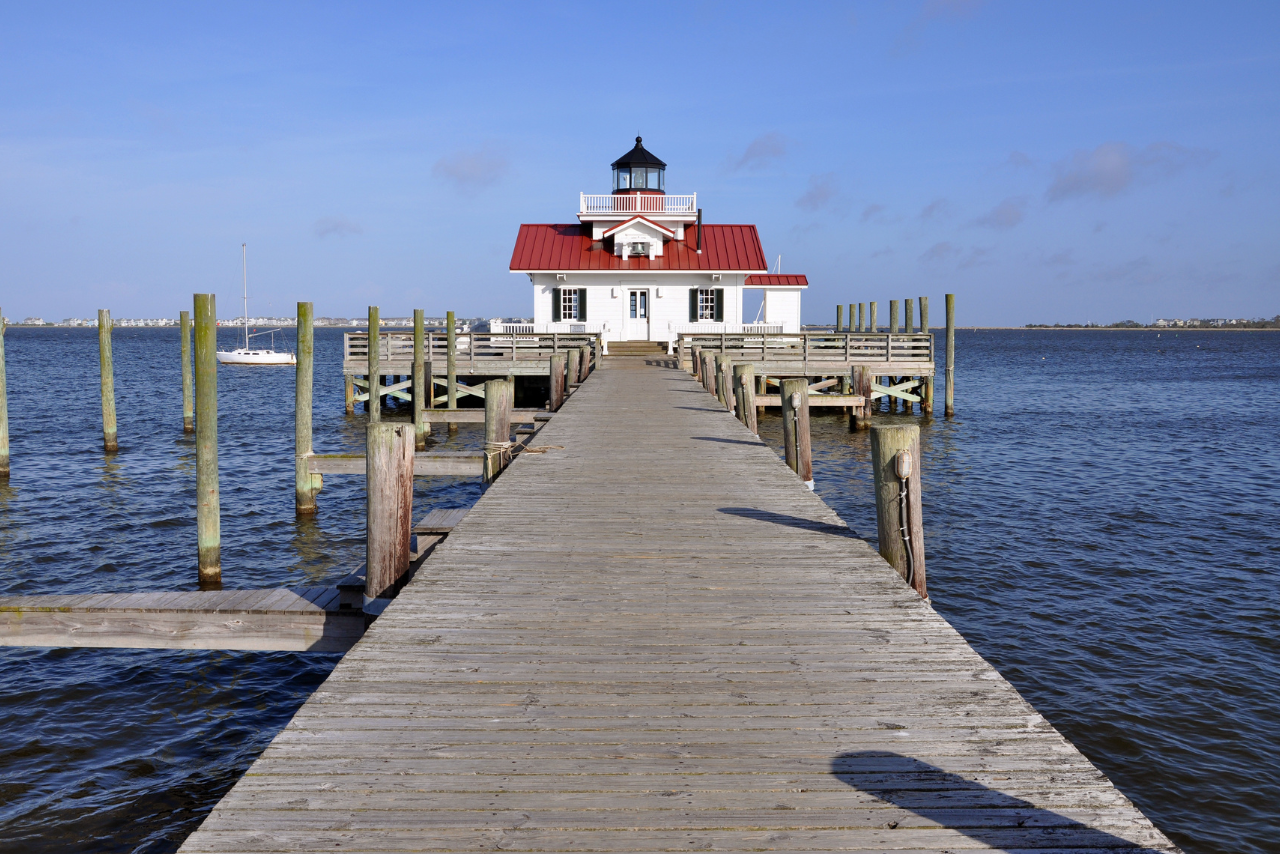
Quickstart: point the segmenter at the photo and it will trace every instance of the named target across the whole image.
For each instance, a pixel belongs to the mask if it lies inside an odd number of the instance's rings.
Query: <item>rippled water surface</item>
[[[1280,333],[964,332],[958,335],[957,418],[922,424],[929,587],[936,606],[1017,688],[1188,852],[1278,851],[1280,788],[1280,558]],[[336,656],[272,653],[0,649],[0,849],[28,851],[173,851],[333,667]],[[182,433],[176,330],[116,330],[114,337],[121,452],[101,452],[95,330],[9,330],[6,334],[14,475],[0,490],[0,594],[195,589],[194,446]],[[229,588],[333,582],[363,557],[363,479],[327,476],[316,520],[296,523],[293,513],[292,369],[222,368],[219,377],[224,580]],[[826,415],[813,420],[817,491],[860,533],[875,540],[866,434],[849,434],[845,420]],[[364,418],[343,415],[339,331],[317,330],[316,450],[360,449]],[[480,494],[474,480],[418,479],[417,506],[467,506]],[[442,448],[475,447],[480,439],[478,426],[464,425]],[[766,417],[761,430],[777,443],[778,420]]]

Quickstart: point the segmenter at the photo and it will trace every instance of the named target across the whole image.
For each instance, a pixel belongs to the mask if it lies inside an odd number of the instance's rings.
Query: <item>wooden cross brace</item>
[[[873,382],[871,386],[872,393],[870,397],[874,400],[883,397],[893,397],[912,402],[919,402],[922,397],[909,393],[909,389],[918,388],[922,382],[918,379],[910,379],[910,380],[889,386],[882,386]]]
[[[474,388],[469,387],[460,381],[456,381],[456,392],[458,396],[470,395],[484,399],[484,384]],[[447,379],[436,377],[433,384],[438,387],[442,387],[447,389]],[[448,400],[447,394],[433,397],[433,403],[442,403]]]
[[[412,380],[388,386],[383,386],[380,393],[387,397],[395,397],[407,402],[411,401],[411,395],[404,390],[412,387]],[[352,398],[354,402],[368,401],[369,397],[369,381],[358,378],[353,378],[353,385],[358,388],[364,388],[364,392],[355,394]]]

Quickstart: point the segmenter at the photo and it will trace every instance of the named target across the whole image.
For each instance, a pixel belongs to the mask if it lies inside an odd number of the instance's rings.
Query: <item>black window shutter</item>
[[[714,289],[715,315],[716,322],[723,322],[724,318],[724,289]]]
[[[562,309],[561,302],[561,289],[555,287],[552,291],[552,298],[553,302],[552,309],[552,322],[560,322]]]
[[[689,292],[689,322],[698,322],[698,288],[692,288]]]
[[[578,320],[583,321],[587,320],[587,288],[578,289]]]

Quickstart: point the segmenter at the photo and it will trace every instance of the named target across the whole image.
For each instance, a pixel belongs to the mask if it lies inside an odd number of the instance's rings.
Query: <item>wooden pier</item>
[[[183,846],[182,852],[457,851],[734,851],[1177,850],[1087,759],[1058,733],[788,467],[671,359],[610,359],[571,396],[527,452],[517,457]]]

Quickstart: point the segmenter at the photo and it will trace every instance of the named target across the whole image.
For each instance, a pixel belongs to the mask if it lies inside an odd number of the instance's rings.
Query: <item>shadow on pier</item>
[[[720,507],[717,512],[767,522],[789,527],[829,534],[836,536],[857,539],[861,539],[860,535],[852,528],[815,520],[753,508],[739,507]]]
[[[861,751],[838,754],[831,762],[831,773],[842,783],[909,812],[928,822],[960,833],[978,843],[1000,850],[1025,849],[1117,850],[1168,854],[1169,848],[1153,848],[1110,834],[919,760],[888,751]],[[890,822],[889,827],[895,829],[911,820]]]

